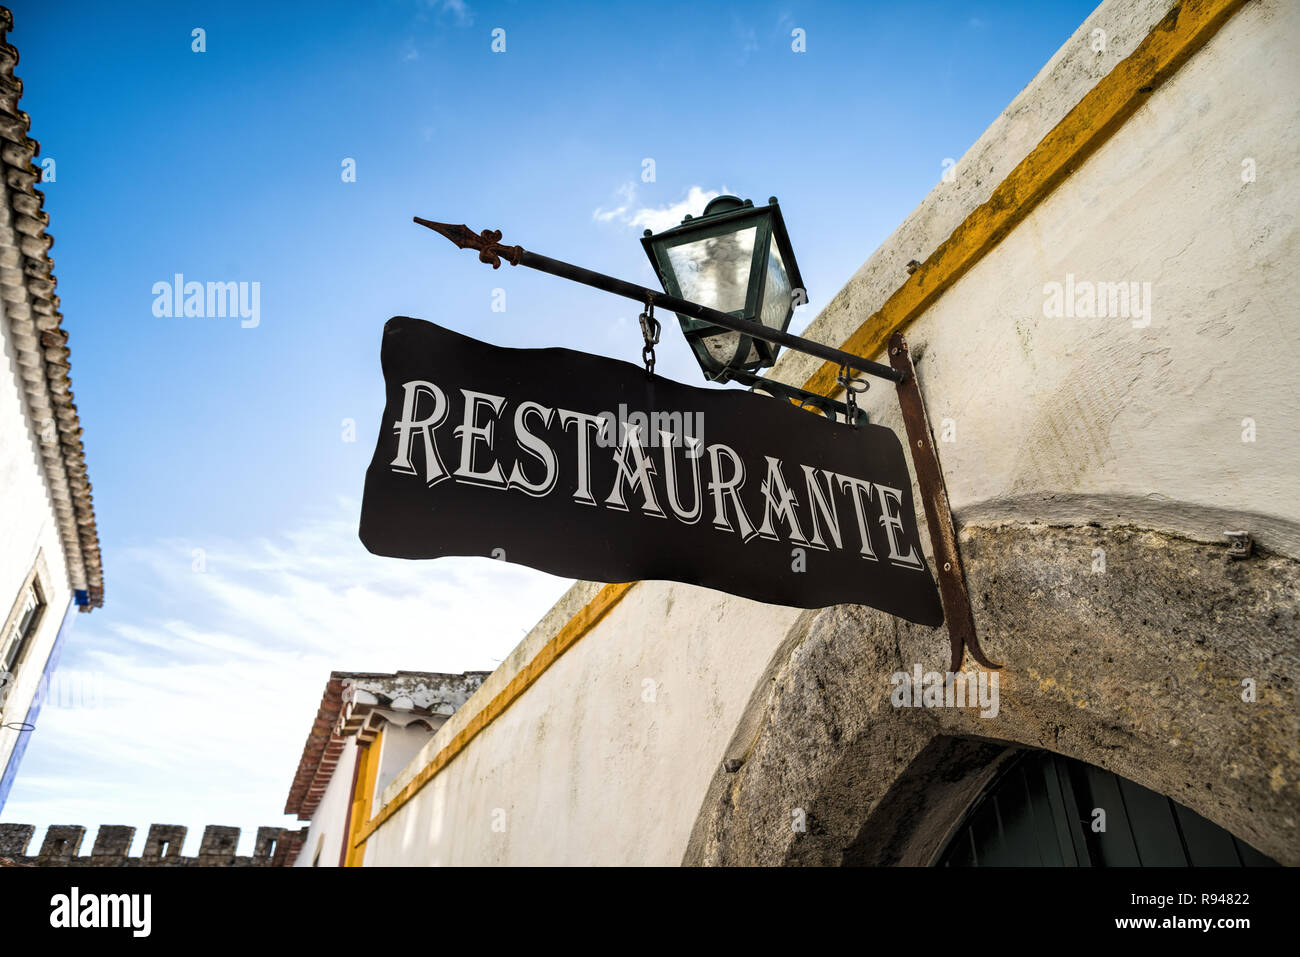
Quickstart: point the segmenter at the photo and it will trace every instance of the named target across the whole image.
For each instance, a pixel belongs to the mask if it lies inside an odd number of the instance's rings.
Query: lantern
[[[807,299],[776,197],[771,197],[767,206],[754,208],[752,201],[724,195],[710,201],[698,218],[687,215],[681,224],[656,235],[647,229],[642,242],[666,293],[783,332],[787,330],[795,305]],[[738,372],[753,374],[774,364],[781,347],[680,314],[678,319],[707,380],[727,382]]]

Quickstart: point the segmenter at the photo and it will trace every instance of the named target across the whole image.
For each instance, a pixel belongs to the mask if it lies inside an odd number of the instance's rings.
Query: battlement
[[[52,825],[48,828],[38,855],[26,856],[36,827],[24,824],[0,824],[0,866],[105,867],[243,867],[292,866],[308,830],[259,826],[253,856],[247,857],[235,856],[241,829],[234,827],[210,825],[205,827],[197,857],[184,857],[181,852],[187,832],[184,826],[152,824],[149,828],[143,852],[138,858],[128,855],[137,828],[129,826],[100,825],[90,856],[81,856],[80,852],[87,830],[84,826]]]

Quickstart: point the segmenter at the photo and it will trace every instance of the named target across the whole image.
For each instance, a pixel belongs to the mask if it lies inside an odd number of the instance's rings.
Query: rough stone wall
[[[842,606],[804,615],[769,667],[712,784],[684,859],[691,864],[840,864],[849,861],[926,863],[944,838],[907,822],[927,817],[952,783],[975,778],[949,756],[898,795],[909,769],[936,741],[973,739],[1046,749],[1108,769],[1187,806],[1283,864],[1300,865],[1300,562],[1266,553],[1231,561],[1225,548],[1134,528],[1030,526],[966,527],[960,537],[979,635],[987,654],[1002,664],[997,717],[982,718],[975,708],[898,708],[891,703],[891,674],[946,669],[944,635],[861,607]],[[999,750],[962,756],[991,767]],[[950,810],[958,813],[973,793],[966,787]],[[803,811],[806,831],[791,826],[795,811]],[[1253,681],[1254,701],[1247,700],[1245,680]],[[955,817],[947,812],[936,817],[950,827]]]
[[[243,867],[290,866],[296,857],[306,831],[275,827],[259,827],[253,856],[236,856],[240,828],[211,825],[205,827],[197,857],[182,857],[181,852],[187,831],[185,826],[152,824],[141,857],[130,857],[129,850],[137,828],[129,826],[101,825],[89,856],[79,854],[87,831],[83,826],[53,825],[48,828],[39,852],[33,856],[26,856],[35,828],[32,824],[0,824],[0,865],[14,866],[91,867]]]

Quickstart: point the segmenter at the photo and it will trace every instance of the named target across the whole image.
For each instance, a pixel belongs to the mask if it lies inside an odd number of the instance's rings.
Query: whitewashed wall
[[[1300,228],[1300,178],[1294,158],[1300,148],[1300,116],[1293,97],[1268,91],[1300,91],[1300,8],[1291,3],[1249,4],[1104,146],[905,333],[911,347],[924,349],[918,370],[935,430],[944,416],[953,419],[957,441],[939,445],[953,508],[964,523],[1008,519],[1143,525],[1220,543],[1226,529],[1246,529],[1269,550],[1300,558],[1300,436],[1295,427],[1300,401]],[[1150,284],[1152,315],[1145,319],[1046,317],[1044,286],[1080,280]],[[876,390],[875,420],[902,427],[887,390]],[[1256,180],[1243,182],[1245,160],[1253,161]],[[1242,441],[1248,418],[1254,423],[1255,442]]]
[[[310,866],[320,848],[319,867],[338,866],[346,834],[348,811],[352,797],[351,789],[357,756],[356,739],[354,735],[346,740],[330,780],[310,822],[307,835],[294,866]]]
[[[1139,524],[1220,543],[1227,528],[1246,528],[1269,550],[1300,556],[1300,444],[1294,425],[1300,390],[1300,302],[1297,156],[1300,136],[1292,92],[1300,88],[1300,7],[1276,0],[1247,5],[1093,157],[907,331],[936,430],[951,417],[957,441],[940,446],[951,499],[961,524],[1008,519]],[[681,585],[643,582],[373,836],[365,864],[678,864],[714,772],[761,674],[798,613]],[[958,166],[959,177],[1009,171],[1105,71],[1087,49],[1092,29],[1102,23],[1112,39],[1107,62],[1126,55],[1168,9],[1168,3],[1106,4],[1098,10]],[[986,196],[995,182],[940,185],[810,328],[809,334],[836,344],[906,277],[881,265],[925,256]],[[1044,316],[1044,285],[1075,280],[1151,283],[1151,324],[1138,328],[1128,319],[1069,319]],[[512,677],[596,589],[585,582],[567,596],[384,793],[389,799]],[[892,389],[875,387],[867,404],[873,419],[899,428]],[[794,382],[811,370],[792,357],[777,372]],[[1256,422],[1256,442],[1240,441],[1245,417]],[[1256,182],[1242,182],[1243,159],[1255,160]],[[656,682],[653,702],[643,697],[646,680]]]
[[[371,796],[372,807],[377,808],[384,790],[417,755],[433,734],[423,720],[416,720],[404,726],[391,720],[384,724],[382,738],[380,742],[379,765],[374,786],[374,792]],[[394,716],[399,720],[405,716]]]
[[[4,723],[22,722],[39,685],[44,667],[72,597],[57,522],[47,491],[37,441],[28,423],[12,342],[8,338],[9,325],[2,313],[4,301],[0,301],[0,330],[4,330],[3,359],[0,363],[0,626],[7,617],[39,554],[49,574],[43,578],[47,608],[15,682],[10,685],[4,708]],[[21,732],[0,727],[0,775],[6,766]]]

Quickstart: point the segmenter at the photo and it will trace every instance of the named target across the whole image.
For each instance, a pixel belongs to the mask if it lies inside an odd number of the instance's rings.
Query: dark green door
[[[973,806],[966,819],[937,861],[943,866],[1276,866],[1275,862],[1188,808],[1122,777],[1087,764],[1048,752],[1033,751],[1016,760]]]

